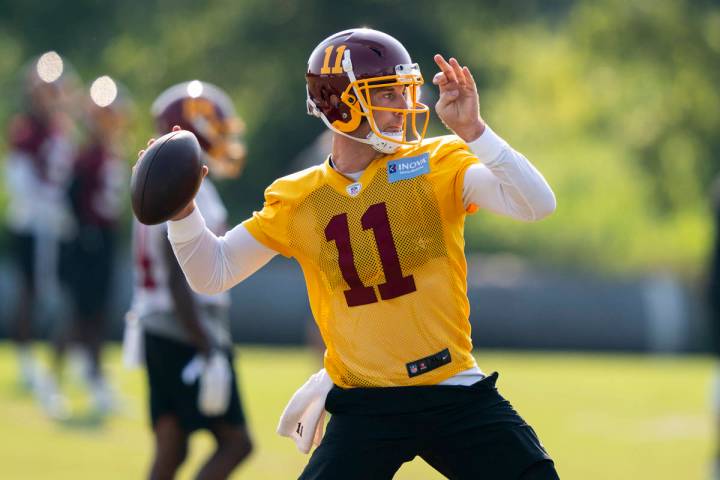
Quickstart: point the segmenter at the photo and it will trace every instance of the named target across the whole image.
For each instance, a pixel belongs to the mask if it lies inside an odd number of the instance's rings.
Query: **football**
[[[157,139],[138,160],[131,177],[131,201],[135,216],[142,224],[155,225],[168,220],[181,211],[195,196],[202,180],[202,171],[201,148],[195,135],[188,131],[181,130],[171,132]]]

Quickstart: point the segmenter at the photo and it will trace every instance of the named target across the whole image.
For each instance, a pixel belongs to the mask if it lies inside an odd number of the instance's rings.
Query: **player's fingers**
[[[202,178],[204,179],[207,175],[209,172],[208,166],[204,165],[202,167]]]
[[[474,90],[478,89],[477,88],[475,80],[471,72],[467,66],[464,66],[462,70],[467,85],[471,87]]]
[[[458,80],[453,69],[450,64],[446,61],[442,55],[436,54],[434,57],[435,62],[445,75],[450,82],[457,82]]]
[[[466,83],[464,74],[463,73],[462,68],[458,61],[453,57],[451,57],[449,63],[457,80],[460,85],[464,87]]]
[[[445,106],[451,103],[457,99],[459,95],[459,90],[455,89],[450,90],[442,91],[439,97],[438,104],[440,106]]]
[[[145,150],[143,149],[139,151],[138,154],[138,158],[139,158],[144,154]]]
[[[179,125],[174,125],[176,126],[173,126],[172,130],[173,132],[178,131],[182,129]]]
[[[150,138],[147,143],[148,148],[149,147],[155,142],[155,138]]]
[[[445,111],[452,103],[456,101],[459,95],[459,90],[451,90],[442,92],[441,92],[438,100],[435,105],[435,109],[438,114],[442,116],[441,113]]]
[[[434,84],[439,86],[443,86],[448,83],[448,82],[447,78],[443,72],[437,72],[434,76],[432,82]]]
[[[449,70],[450,70],[450,66],[441,54],[435,54],[433,58],[439,68],[444,71]]]

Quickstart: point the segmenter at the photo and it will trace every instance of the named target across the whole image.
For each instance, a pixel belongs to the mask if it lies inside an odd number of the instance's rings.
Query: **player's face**
[[[372,104],[374,107],[402,109],[406,109],[410,107],[410,101],[408,97],[408,87],[400,85],[379,88],[373,88],[371,94]],[[403,130],[403,114],[398,112],[385,111],[381,110],[373,110],[373,117],[377,126],[381,132],[399,132]]]
[[[108,108],[92,106],[90,112],[91,128],[99,139],[105,141],[110,141],[115,140],[122,133],[125,126],[125,117],[121,112]]]
[[[33,89],[30,95],[31,105],[32,108],[35,113],[41,116],[47,116],[51,114],[59,107],[60,99],[60,91],[56,86],[48,84],[40,84]]]

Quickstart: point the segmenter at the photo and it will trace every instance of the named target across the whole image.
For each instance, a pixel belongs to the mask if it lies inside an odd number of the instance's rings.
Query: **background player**
[[[74,304],[74,318],[66,339],[77,342],[86,361],[81,365],[87,370],[82,372],[91,392],[93,413],[104,415],[113,407],[114,399],[101,367],[101,355],[107,321],[106,312],[110,295],[115,260],[117,229],[123,209],[128,175],[122,149],[131,108],[128,93],[108,76],[102,76],[94,81],[83,99],[86,106],[84,120],[86,137],[75,158],[68,194],[77,230],[63,258],[63,276]],[[59,348],[66,346],[64,341]]]
[[[194,294],[190,289],[170,247],[165,225],[146,226],[134,221],[134,252],[136,279],[132,310],[139,319],[142,329],[150,395],[150,410],[155,438],[155,455],[150,475],[154,479],[172,478],[186,457],[189,435],[197,429],[209,429],[217,443],[217,448],[198,474],[198,478],[226,478],[235,467],[249,455],[252,447],[239,397],[235,376],[228,310],[229,294],[208,295]],[[153,104],[152,111],[158,134],[168,133],[174,124],[197,135],[213,174],[222,177],[236,176],[241,172],[246,150],[240,139],[242,125],[229,98],[221,89],[206,82],[194,81],[176,85],[163,92]],[[229,404],[224,413],[210,415],[199,408],[199,377],[218,352],[222,352],[231,383]],[[197,204],[214,233],[223,234],[226,229],[226,210],[213,184],[205,179],[197,195]]]
[[[49,413],[54,416],[63,416],[64,403],[58,392],[54,378],[50,375],[41,375],[30,351],[30,344],[33,334],[33,321],[43,309],[50,311],[49,303],[59,299],[58,274],[61,245],[74,235],[74,227],[66,192],[71,170],[74,151],[73,138],[73,123],[69,114],[69,108],[77,83],[71,68],[57,52],[50,51],[33,60],[24,73],[21,111],[12,118],[9,124],[9,149],[6,165],[7,190],[9,198],[7,222],[13,258],[17,263],[21,276],[12,332],[17,349],[21,383],[27,388],[33,388]],[[51,321],[55,324],[62,321],[57,309],[53,309]]]
[[[462,230],[466,213],[482,208],[525,221],[538,221],[555,209],[554,194],[536,168],[489,129],[480,116],[476,85],[468,69],[437,54],[435,60],[441,70],[433,80],[441,92],[435,111],[456,135],[424,139],[430,109],[419,102],[420,72],[401,43],[387,35],[367,28],[339,32],[320,43],[310,56],[307,75],[309,113],[321,118],[335,134],[331,156],[320,165],[277,180],[266,191],[264,209],[220,239],[206,228],[201,212],[191,204],[168,225],[172,245],[193,288],[206,293],[224,291],[253,273],[278,252],[297,259],[304,271],[312,310],[326,345],[325,367],[336,386],[329,393],[325,408],[333,414],[326,435],[300,478],[391,478],[401,464],[419,455],[440,472],[452,478],[557,479],[553,463],[532,430],[495,389],[496,374],[486,377],[472,357]]]

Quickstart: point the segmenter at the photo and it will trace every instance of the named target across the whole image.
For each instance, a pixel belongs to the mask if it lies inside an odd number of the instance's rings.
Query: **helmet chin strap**
[[[385,139],[380,138],[372,129],[366,138],[373,149],[374,149],[380,153],[389,154],[396,152],[401,145],[400,143]],[[383,131],[382,134],[387,137],[393,138],[394,137],[401,140],[403,136],[403,132],[387,132]]]

